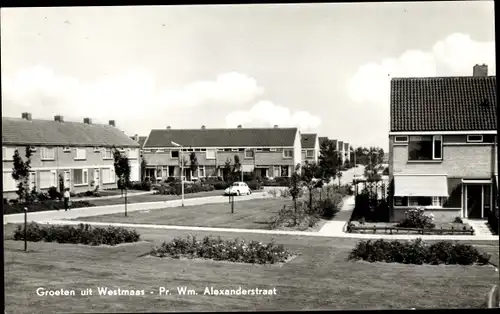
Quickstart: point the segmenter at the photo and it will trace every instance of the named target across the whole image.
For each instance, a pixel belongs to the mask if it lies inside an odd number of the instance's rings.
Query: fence
[[[356,226],[348,225],[347,232],[351,233],[355,233],[357,231],[373,231],[374,235],[378,231],[384,231],[385,233],[389,232],[389,234],[395,234],[393,233],[399,234],[400,231],[412,231],[422,235],[426,234],[442,234],[446,233],[457,234],[474,235],[474,229],[471,227],[468,229],[464,227],[464,229],[454,229],[453,227],[450,229],[442,229],[444,228],[436,229],[413,228],[395,227],[380,227],[372,226],[374,227],[366,226]]]

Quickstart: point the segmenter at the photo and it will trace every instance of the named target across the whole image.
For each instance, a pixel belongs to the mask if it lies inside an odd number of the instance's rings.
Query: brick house
[[[234,156],[238,155],[244,173],[252,173],[255,169],[257,177],[273,177],[290,176],[296,165],[301,163],[301,135],[297,128],[245,128],[210,129],[203,127],[199,129],[157,129],[151,131],[143,146],[143,155],[147,163],[146,176],[164,179],[168,177],[176,177],[180,175],[182,154],[184,158],[184,175],[187,179],[204,177],[223,176],[223,169],[226,161],[230,160],[234,164]],[[193,174],[189,168],[191,152],[195,152],[198,164],[198,170]],[[177,148],[173,143],[183,146]]]
[[[311,133],[305,134],[306,133],[302,134],[301,135],[301,141],[302,155],[301,159],[303,164],[306,160],[310,163],[318,163],[318,161],[320,150],[319,138],[318,138],[317,134],[309,134]]]
[[[59,178],[63,178],[66,187],[76,193],[95,189],[98,185],[100,189],[116,188],[116,177],[114,173],[112,146],[122,149],[128,154],[131,164],[131,180],[138,180],[139,161],[139,145],[115,127],[114,119],[109,121],[109,125],[93,124],[91,118],[85,118],[82,123],[65,121],[62,116],[55,116],[54,121],[48,120],[32,119],[31,113],[23,113],[21,118],[2,117],[2,148],[3,170],[3,197],[8,199],[17,198],[16,189],[17,182],[12,178],[13,156],[16,148],[24,159],[26,147],[31,147],[33,152],[31,159],[30,187],[40,191],[45,191],[52,186],[59,188]]]
[[[496,76],[487,76],[487,66],[475,65],[473,76],[461,77],[398,78],[391,79],[391,117],[389,137],[389,175],[394,187],[392,194],[392,220],[401,220],[406,209],[418,206],[424,206],[434,213],[437,219],[451,221],[454,217],[477,218],[485,218],[492,209],[496,207],[498,178],[497,155],[497,123]]]

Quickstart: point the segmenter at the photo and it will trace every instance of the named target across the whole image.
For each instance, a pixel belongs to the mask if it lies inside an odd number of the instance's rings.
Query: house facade
[[[238,156],[244,173],[250,173],[255,172],[258,177],[289,177],[297,164],[301,164],[301,135],[297,128],[245,128],[211,129],[203,127],[199,129],[157,129],[151,131],[143,146],[143,156],[147,163],[146,176],[156,178],[157,180],[180,176],[183,168],[183,175],[187,180],[204,177],[223,177],[225,165],[227,161],[234,165],[234,156]],[[198,168],[193,174],[190,165],[190,156],[193,151],[197,160]]]
[[[349,143],[344,142],[344,150],[342,155],[343,160],[342,161],[343,163],[351,161],[350,160],[350,147]]]
[[[303,133],[305,134],[301,134],[301,143],[302,155],[301,159],[303,164],[306,160],[310,163],[318,163],[318,160],[320,152],[320,148],[319,139],[317,134]]]
[[[116,188],[116,181],[112,148],[114,146],[128,154],[131,165],[131,180],[138,180],[139,174],[139,145],[115,127],[114,119],[109,121],[109,125],[93,124],[91,118],[85,118],[82,123],[64,121],[63,116],[55,116],[53,121],[48,120],[32,119],[31,113],[23,113],[21,118],[2,117],[2,148],[3,170],[3,197],[9,199],[17,198],[17,182],[12,178],[13,156],[16,148],[24,161],[26,147],[30,147],[32,151],[31,161],[30,188],[39,191],[45,191],[54,185],[59,191],[61,179],[64,183],[64,187],[75,193],[93,190],[98,186],[102,189]]]
[[[473,76],[465,77],[405,78],[394,78],[391,82],[391,130],[389,134],[389,175],[394,188],[391,194],[392,210],[391,219],[395,221],[402,219],[407,208],[425,207],[440,220],[451,221],[456,217],[483,219],[496,207],[498,178],[497,157],[497,123],[496,76],[487,76],[487,66],[475,65]]]

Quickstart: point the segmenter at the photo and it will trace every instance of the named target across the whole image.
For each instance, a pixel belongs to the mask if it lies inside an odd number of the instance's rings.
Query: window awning
[[[409,196],[422,197],[448,197],[449,195],[446,175],[395,175],[394,178],[395,196],[405,197]]]
[[[254,169],[254,165],[247,165],[243,164],[242,167],[242,171],[245,172],[252,172]]]

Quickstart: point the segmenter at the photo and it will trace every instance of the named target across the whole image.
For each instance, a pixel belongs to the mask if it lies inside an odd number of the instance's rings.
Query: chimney
[[[32,114],[27,112],[23,113],[22,114],[22,119],[24,119],[30,121],[32,120]]]
[[[278,128],[278,125],[274,125],[274,128]]]
[[[116,126],[115,121],[116,120],[109,120],[109,125],[115,127]]]
[[[237,128],[241,129],[242,127],[242,125],[238,125]]]
[[[64,122],[64,117],[60,115],[56,115],[54,118],[54,122],[55,121],[62,123]]]
[[[170,124],[169,126],[166,127],[166,129],[170,130],[171,128]]]
[[[90,118],[84,118],[84,123],[86,124],[90,124],[88,125],[92,124],[92,119]]]
[[[203,125],[202,124],[201,129],[205,130],[203,129],[206,129],[205,125]]]
[[[481,64],[483,65],[476,64],[473,68],[473,76],[482,77],[487,77],[488,75],[488,66],[485,64]]]
[[[138,141],[138,134],[135,134],[135,135],[131,137],[134,141]]]

